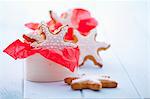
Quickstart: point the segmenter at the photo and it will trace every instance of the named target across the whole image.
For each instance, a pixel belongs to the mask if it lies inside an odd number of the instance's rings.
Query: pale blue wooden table
[[[51,83],[44,83],[46,84],[40,83],[36,83],[25,81],[24,86],[24,97],[28,99],[29,98],[34,98],[32,99],[41,98],[62,98],[60,97],[67,98],[126,98],[140,98],[140,97],[137,92],[125,71],[121,64],[116,57],[116,56],[113,55],[111,51],[107,52],[103,57],[104,61],[104,67],[101,69],[95,66],[89,60],[83,67],[79,68],[79,73],[88,74],[86,73],[95,74],[105,74],[109,75],[113,78],[119,83],[118,88],[114,89],[103,89],[99,91],[86,90],[74,91],[67,85],[62,81],[63,82]]]
[[[82,1],[74,1],[72,0],[67,2],[63,0],[59,1],[55,0],[56,1],[50,1],[40,2],[38,1],[34,2],[4,1],[0,1],[0,13],[1,11],[0,20],[0,99],[21,99],[25,98],[30,99],[39,99],[72,98],[120,98],[150,98],[150,66],[148,66],[150,53],[148,52],[150,49],[150,36],[148,33],[148,28],[147,19],[149,14],[147,14],[148,8],[150,8],[144,0],[132,1],[126,0],[122,2],[118,2],[114,0],[107,2],[94,0],[87,0],[86,3]],[[84,67],[81,67],[79,73],[85,73],[106,74],[110,75],[113,79],[117,80],[119,84],[118,88],[114,89],[104,89],[100,91],[82,90],[78,91],[74,91],[68,86],[62,82],[44,83],[37,83],[29,82],[24,80],[23,67],[23,60],[18,60],[16,61],[1,51],[13,41],[21,37],[23,33],[29,32],[29,30],[25,29],[23,25],[24,23],[32,21],[37,22],[44,19],[48,20],[48,10],[52,8],[59,13],[62,12],[62,7],[65,11],[69,8],[73,8],[76,7],[80,7],[88,9],[91,11],[93,16],[96,17],[99,22],[98,29],[98,33],[97,40],[101,41],[105,39],[105,40],[111,44],[111,48],[107,51],[100,53],[104,61],[104,67],[101,69],[95,67],[89,60]]]

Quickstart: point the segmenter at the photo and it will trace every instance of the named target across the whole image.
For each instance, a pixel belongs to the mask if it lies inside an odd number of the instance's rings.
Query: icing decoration
[[[72,81],[72,84],[75,83],[88,81],[92,82],[97,83],[99,84],[101,80],[110,80],[110,77],[109,76],[101,75],[83,75],[79,77],[79,78]]]
[[[77,83],[89,81],[95,83],[99,84],[99,82],[100,84],[99,79],[95,79],[90,77],[81,77],[81,78],[73,80],[72,83],[72,84]]]
[[[77,47],[77,45],[70,42],[71,41],[66,42],[64,41],[64,37],[68,29],[68,26],[60,27],[57,32],[55,29],[55,31],[53,31],[57,33],[51,33],[50,32],[48,28],[44,22],[42,24],[41,22],[41,27],[46,36],[46,40],[45,40],[41,43],[38,45],[38,47],[50,49],[60,49],[60,50],[66,47],[73,47],[73,48]]]
[[[77,36],[78,40],[76,44],[79,46],[80,52],[79,64],[80,66],[84,64],[87,59],[89,59],[93,61],[95,65],[97,65],[101,67],[102,65],[102,61],[101,57],[100,57],[98,52],[101,50],[105,50],[109,48],[110,46],[110,45],[103,42],[98,42],[94,39],[96,39],[97,32],[96,34],[96,29],[94,29],[90,31],[89,35],[85,36],[81,35],[77,30],[74,30],[74,34]]]

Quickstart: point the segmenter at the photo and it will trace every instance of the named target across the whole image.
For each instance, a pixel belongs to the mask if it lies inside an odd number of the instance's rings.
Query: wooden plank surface
[[[83,67],[81,70],[85,72],[90,73],[88,72],[99,74],[106,74],[111,76],[114,80],[118,81],[119,86],[117,87],[119,88],[113,89],[103,89],[99,91],[83,90],[83,94],[85,98],[140,98],[138,94],[127,75],[122,66],[114,54],[112,54],[111,50],[109,50],[106,52],[101,54],[104,61],[104,65],[102,69],[92,68],[92,63],[90,63],[90,62],[86,64],[88,68]]]
[[[24,86],[24,99],[51,99],[49,98],[54,99],[60,98],[58,99],[67,98],[71,98],[69,99],[76,98],[82,98],[81,92],[79,91],[74,91],[69,87],[71,86],[69,86],[62,81],[60,82],[44,83],[37,83],[33,82],[25,81]]]
[[[22,98],[23,94],[22,87],[23,83],[22,83],[23,81],[23,77],[22,79],[23,75],[22,77],[23,72],[21,72],[22,70],[22,65],[23,67],[22,61],[15,61],[7,55],[1,52],[0,55],[0,61],[1,59],[0,66],[0,99],[22,99],[23,97]],[[0,51],[2,51],[1,49]]]
[[[81,98],[82,96],[85,98],[140,98],[130,80],[128,77],[128,76],[122,67],[122,66],[115,56],[112,54],[111,50],[109,50],[103,55],[104,65],[104,67],[100,69],[101,68],[94,66],[89,60],[84,66],[79,69],[79,73],[81,74],[85,73],[86,74],[105,74],[109,75],[113,78],[118,81],[119,85],[118,88],[114,89],[103,89],[100,91],[94,91],[86,89],[87,90],[82,90],[82,93],[79,92],[81,91],[75,91],[71,90],[71,88],[63,83],[64,82],[44,83],[36,83],[25,81],[24,88],[24,97],[27,98],[31,99],[40,98],[48,99],[49,98]],[[61,93],[60,95],[56,95],[59,93]]]

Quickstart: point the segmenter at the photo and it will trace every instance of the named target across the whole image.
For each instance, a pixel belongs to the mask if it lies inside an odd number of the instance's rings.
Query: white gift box
[[[39,54],[35,54],[25,59],[25,76],[26,80],[30,81],[43,82],[59,81],[63,80],[67,77],[72,76],[76,76],[77,74],[77,67],[74,72],[72,72],[68,69],[66,67],[62,66],[61,65],[56,63],[52,61],[47,59],[41,55]]]

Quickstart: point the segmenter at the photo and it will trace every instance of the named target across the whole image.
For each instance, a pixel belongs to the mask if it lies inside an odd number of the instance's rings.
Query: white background
[[[98,35],[97,40],[101,41],[101,35],[105,36],[105,40],[111,44],[116,54],[119,58],[121,62],[124,66],[125,71],[127,72],[133,83],[142,97],[148,97],[148,91],[150,94],[150,86],[148,82],[148,76],[150,72],[150,67],[148,67],[148,46],[150,41],[148,31],[148,8],[150,8],[149,3],[144,0],[120,0],[122,1],[116,0],[78,0],[51,0],[47,1],[0,1],[0,51],[1,49],[0,56],[5,55],[5,57],[10,57],[3,54],[2,51],[7,45],[18,38],[21,38],[22,34],[30,31],[24,27],[24,24],[28,22],[39,22],[42,20],[49,20],[49,15],[48,10],[55,10],[58,14],[71,8],[81,7],[87,9],[91,12],[93,17],[97,19],[99,23],[98,27]],[[4,80],[7,76],[7,79],[13,79],[17,77],[22,77],[20,71],[19,71],[21,67],[10,66],[6,66],[5,63],[6,61],[10,61],[14,60],[9,58],[5,59],[1,59],[0,64],[0,77]],[[12,71],[8,73],[8,69],[12,69]]]

